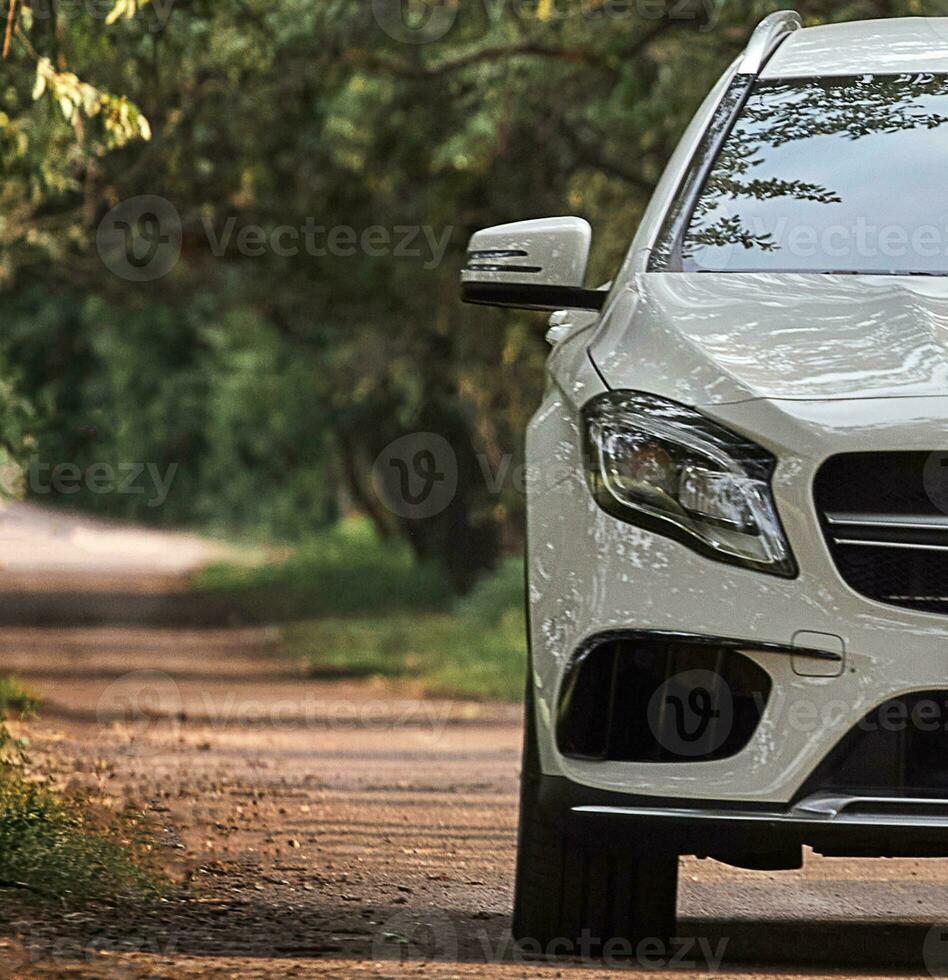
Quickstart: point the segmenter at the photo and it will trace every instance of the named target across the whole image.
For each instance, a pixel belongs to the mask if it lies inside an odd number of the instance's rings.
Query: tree
[[[313,455],[274,446],[275,465],[267,467],[268,439],[304,438],[293,426],[268,427],[262,412],[209,411],[209,391],[260,402],[279,417],[304,412],[326,469],[319,479],[340,481],[384,533],[406,535],[420,556],[441,558],[459,590],[519,540],[524,501],[515,481],[494,479],[517,471],[522,433],[543,387],[543,317],[464,308],[457,302],[457,279],[468,237],[478,228],[522,218],[575,212],[592,220],[596,234],[589,279],[600,282],[612,277],[666,161],[694,109],[772,3],[670,3],[655,17],[652,6],[583,0],[462,0],[405,27],[399,3],[310,0],[193,0],[112,7],[113,23],[57,16],[54,0],[49,18],[15,18],[10,58],[3,63],[6,117],[0,120],[0,144],[8,169],[0,263],[10,305],[40,284],[47,304],[53,291],[63,301],[54,330],[58,377],[97,376],[98,389],[53,386],[37,352],[27,357],[28,316],[23,307],[6,355],[28,363],[23,389],[42,409],[40,444],[63,458],[78,451],[64,433],[92,429],[81,458],[127,451],[113,433],[130,426],[142,434],[136,452],[175,455],[203,504],[144,517],[268,525],[257,513],[232,502],[211,514],[224,472],[257,501],[272,496],[299,470],[299,488],[314,487]],[[420,522],[398,516],[376,495],[372,464],[391,441],[418,430],[442,435],[453,446],[462,490],[445,510]],[[112,207],[140,194],[164,198],[180,223],[180,257],[161,279],[133,282],[113,274],[96,251],[96,231]],[[158,356],[148,343],[125,345],[118,361],[93,342],[99,323],[145,322],[191,325],[159,334],[173,350]],[[806,1],[801,10],[808,23],[912,12],[913,0]],[[148,407],[177,377],[182,390],[205,392],[149,444]],[[302,504],[282,530],[291,535],[331,512]],[[243,331],[237,354],[221,357],[222,331]],[[82,85],[116,95],[97,103]],[[212,431],[214,472],[204,463]],[[149,382],[149,370],[168,376],[166,385]],[[136,384],[114,384],[120,370]]]

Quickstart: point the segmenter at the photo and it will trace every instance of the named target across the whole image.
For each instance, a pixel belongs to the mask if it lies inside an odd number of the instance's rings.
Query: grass
[[[85,796],[59,791],[30,779],[23,771],[7,763],[0,767],[0,887],[39,898],[54,900],[67,907],[76,907],[92,901],[117,902],[127,898],[153,896],[159,894],[161,878],[152,868],[147,826],[132,812],[115,813],[102,806],[97,806]]]
[[[285,560],[258,565],[215,564],[199,572],[192,581],[194,591],[226,600],[249,621],[283,622],[315,617],[445,609],[451,604],[451,591],[440,569],[433,565],[416,565],[409,548],[402,542],[379,542],[369,522],[351,519],[301,545]]]
[[[522,696],[525,655],[521,563],[511,560],[451,612],[422,614],[401,612],[380,616],[331,617],[293,624],[285,629],[286,651],[307,661],[312,675],[325,678],[344,677],[378,677],[410,679],[426,693],[514,701]]]
[[[510,558],[460,602],[451,596],[443,576],[435,566],[416,566],[408,548],[401,543],[379,542],[365,521],[350,521],[302,546],[285,561],[253,568],[218,565],[205,571],[194,582],[195,589],[236,602],[243,615],[258,621],[283,622],[286,652],[307,662],[312,675],[323,678],[372,677],[407,680],[425,693],[510,701],[521,699],[525,666],[523,562]]]
[[[11,713],[16,713],[22,715],[28,715],[34,713],[38,705],[38,697],[24,685],[15,678],[5,675],[0,675],[0,718],[6,717]]]
[[[14,678],[0,676],[0,889],[25,897],[53,900],[66,907],[76,907],[96,900],[115,901],[158,894],[162,878],[152,869],[149,829],[140,816],[130,811],[116,812],[75,791],[60,791],[29,776],[23,741],[13,737],[3,721],[12,713],[30,715],[37,709],[38,698]]]

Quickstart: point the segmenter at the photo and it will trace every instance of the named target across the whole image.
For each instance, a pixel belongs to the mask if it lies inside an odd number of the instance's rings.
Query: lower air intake
[[[601,761],[659,762],[695,762],[729,758],[746,746],[757,727],[771,690],[770,676],[754,661],[728,646],[651,636],[622,636],[597,639],[576,656],[564,680],[558,706],[556,732],[559,751],[570,758]]]

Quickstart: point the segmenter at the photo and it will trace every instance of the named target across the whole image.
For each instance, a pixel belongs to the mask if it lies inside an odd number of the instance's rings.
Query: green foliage
[[[317,369],[313,356],[289,351],[265,320],[249,312],[219,313],[210,302],[196,303],[183,312],[159,303],[119,309],[101,298],[83,298],[32,289],[0,301],[6,327],[0,348],[17,367],[21,385],[32,393],[31,444],[17,455],[26,469],[25,490],[44,503],[65,502],[105,514],[151,523],[199,525],[223,532],[257,533],[276,538],[292,538],[326,525],[335,515],[327,447],[325,409],[311,381]],[[83,480],[67,494],[55,494],[54,468],[67,463],[87,474],[104,465],[114,474],[130,473],[129,466],[148,467],[124,493],[119,485]],[[152,472],[168,483],[167,496],[155,487]],[[24,412],[14,400],[8,413]],[[5,404],[0,386],[0,413]]]
[[[67,908],[98,900],[116,901],[123,898],[157,895],[162,881],[153,868],[150,831],[140,814],[131,811],[114,812],[76,791],[59,791],[32,778],[26,770],[25,739],[14,737],[2,722],[9,714],[30,715],[39,704],[36,695],[14,678],[0,675],[0,889],[15,889],[23,897],[55,900]]]
[[[29,779],[18,769],[4,766],[0,768],[0,880],[6,888],[16,888],[26,897],[54,899],[69,907],[96,900],[116,901],[127,897],[157,895],[161,879],[149,867],[147,828],[134,813],[113,813],[81,796],[64,794]]]
[[[36,695],[15,678],[7,675],[0,675],[0,777],[7,771],[26,763],[28,759],[26,752],[29,741],[23,737],[14,736],[4,722],[12,713],[24,718],[34,713],[38,705],[38,699]]]
[[[470,594],[458,603],[453,632],[454,642],[446,645],[427,685],[430,692],[478,696],[507,701],[518,701],[522,698],[527,659],[525,616],[526,603],[523,562],[518,559],[507,559],[497,572],[482,579]]]
[[[284,629],[287,653],[306,661],[312,676],[324,679],[380,677],[406,682],[423,694],[517,702],[522,696],[526,659],[522,608],[511,607],[497,624],[485,625],[476,618],[461,615],[396,613],[348,618],[331,617],[294,624]]]
[[[525,663],[523,564],[509,558],[494,575],[482,579],[466,599],[452,601],[449,584],[434,566],[417,565],[404,544],[379,541],[366,521],[347,521],[301,546],[280,562],[254,567],[219,565],[203,571],[193,585],[206,594],[228,597],[251,621],[293,622],[283,628],[287,652],[307,662],[314,678],[379,677],[408,680],[425,692],[516,701],[521,696]]]
[[[467,597],[452,602],[449,584],[434,566],[416,566],[407,547],[397,542],[380,542],[366,521],[347,521],[303,545],[282,561],[257,567],[215,566],[198,575],[194,585],[206,595],[227,596],[250,620],[276,622],[297,621],[283,628],[287,653],[306,661],[317,678],[378,677],[408,680],[425,692],[516,701],[522,694],[525,653],[523,564],[515,559],[506,560],[494,575],[483,578]]]
[[[105,25],[94,16],[77,16],[79,8],[59,11],[56,4],[20,2],[6,7],[0,25],[9,47],[0,63],[0,161],[5,175],[0,197],[0,288],[15,286],[22,271],[40,264],[42,277],[50,281],[48,262],[68,267],[77,255],[77,244],[89,238],[89,215],[81,206],[89,184],[89,175],[100,173],[110,153],[151,139],[151,127],[145,114],[127,92],[114,95],[92,53]]]
[[[472,623],[478,622],[485,626],[494,627],[500,625],[506,616],[513,610],[519,617],[523,614],[526,602],[524,568],[521,559],[508,558],[503,562],[495,573],[481,580],[468,596],[458,601],[456,605],[457,612],[465,619]]]
[[[332,529],[301,544],[284,560],[253,567],[225,565],[212,566],[195,576],[194,587],[197,591],[226,596],[252,620],[277,622],[323,615],[380,614],[395,610],[437,610],[449,605],[451,597],[450,585],[435,565],[417,565],[409,548],[401,541],[379,541],[369,522],[354,519],[341,522]]]
[[[38,696],[16,678],[6,675],[0,675],[0,718],[6,717],[12,712],[22,715],[29,715],[34,713],[39,703]]]
[[[292,539],[309,536],[336,516],[333,473],[329,465],[328,410],[318,393],[316,378],[320,366],[310,352],[292,350],[266,322],[254,314],[234,312],[201,333],[208,350],[202,365],[208,384],[204,453],[195,494],[195,514],[203,524],[224,530],[256,531],[275,538]]]

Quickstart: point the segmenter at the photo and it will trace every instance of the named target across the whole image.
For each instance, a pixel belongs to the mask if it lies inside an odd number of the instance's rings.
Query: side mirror
[[[467,263],[462,271],[461,294],[463,302],[525,309],[554,311],[565,309],[601,310],[607,295],[607,290],[587,289],[583,287],[592,233],[589,223],[578,217],[558,217],[505,224],[474,233],[468,248]]]

